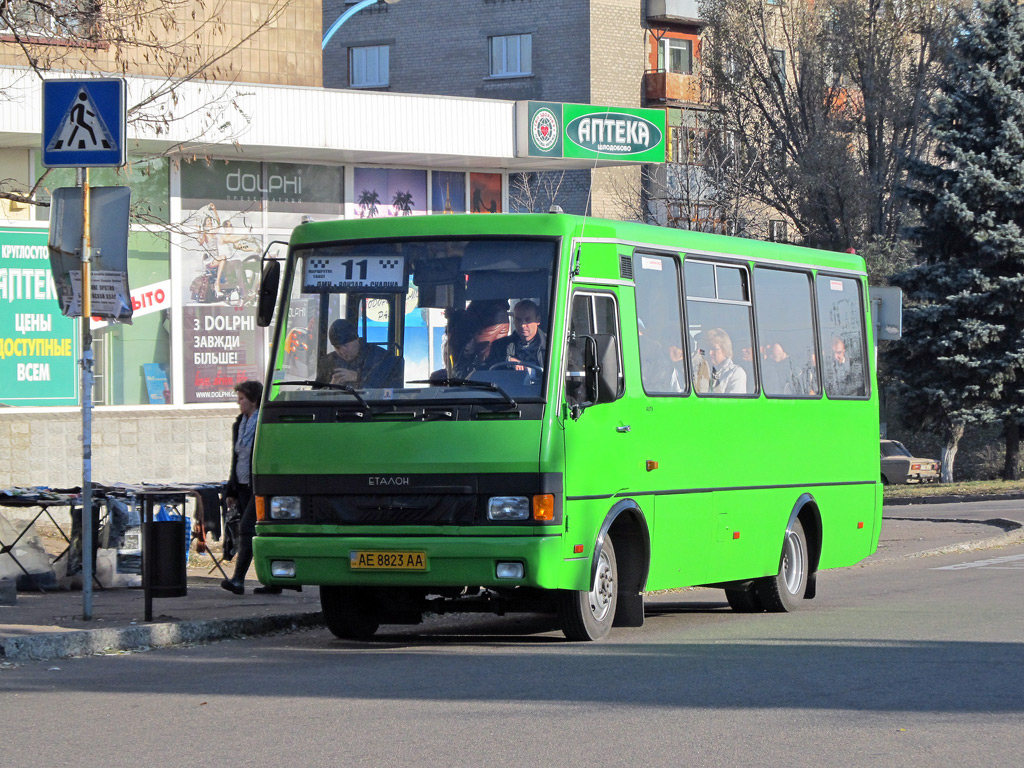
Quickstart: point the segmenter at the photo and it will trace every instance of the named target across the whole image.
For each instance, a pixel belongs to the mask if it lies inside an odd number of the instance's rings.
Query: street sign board
[[[611,107],[552,102],[521,101],[516,103],[517,140],[515,153],[520,157],[588,158],[613,159],[624,162],[665,163],[665,113],[664,109]]]
[[[97,78],[91,79],[43,80],[43,110],[42,165],[48,167],[118,167],[126,163],[126,81],[120,78]]]
[[[90,222],[92,261],[90,281],[91,317],[100,317],[130,324],[133,312],[128,283],[127,264],[127,247],[129,227],[130,187],[93,187],[90,191]],[[84,221],[82,187],[66,187],[54,190],[51,205],[50,233],[48,242],[51,267],[61,312],[67,317],[80,317],[82,313],[81,268],[81,251]]]

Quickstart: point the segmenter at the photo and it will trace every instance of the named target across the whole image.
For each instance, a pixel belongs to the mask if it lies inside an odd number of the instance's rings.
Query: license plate
[[[425,552],[393,551],[350,551],[350,569],[379,570],[406,570],[425,571],[427,567],[427,558]]]

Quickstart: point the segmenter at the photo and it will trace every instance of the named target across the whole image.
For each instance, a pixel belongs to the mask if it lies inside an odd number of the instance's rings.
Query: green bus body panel
[[[490,536],[473,538],[471,542],[451,537],[408,536],[396,538],[368,533],[341,539],[323,536],[295,539],[259,536],[254,541],[258,577],[263,583],[338,584],[427,587],[459,587],[467,585],[490,587],[524,586],[554,589],[563,587],[567,576],[569,584],[589,579],[589,560],[579,560],[563,563],[560,555],[561,537],[557,535],[525,537]],[[425,552],[427,561],[427,571],[363,571],[350,569],[349,552],[362,550],[383,550]],[[499,561],[523,562],[525,574],[523,579],[496,579],[496,566]],[[270,561],[287,558],[295,563],[296,579],[274,579],[270,573]]]
[[[307,423],[261,424],[254,448],[254,473],[259,476],[283,475],[388,474],[503,472],[540,472],[541,422],[536,420],[482,420],[462,422],[379,422],[327,424]]]
[[[561,360],[571,290],[614,294],[618,306],[625,381],[623,398],[586,409],[578,420],[568,419],[559,378],[548,376],[547,407],[541,420],[260,424],[254,454],[256,476],[316,476],[373,474],[563,472],[562,526],[322,526],[260,523],[254,544],[257,573],[263,583],[416,586],[526,586],[589,590],[592,558],[599,533],[611,509],[621,503],[640,512],[650,533],[651,553],[648,590],[753,578],[777,573],[786,526],[800,498],[811,498],[807,514],[821,514],[820,569],[847,566],[862,560],[877,549],[882,509],[877,453],[878,406],[874,371],[869,378],[871,396],[862,400],[790,399],[751,397],[645,396],[640,376],[635,298],[631,280],[620,278],[620,260],[636,250],[686,255],[707,253],[836,271],[860,278],[865,298],[864,260],[854,255],[816,251],[795,246],[561,215],[528,214],[435,216],[311,223],[296,228],[290,241],[293,247],[361,238],[511,236],[562,238],[549,341],[553,361]],[[349,552],[359,550],[425,551],[430,568],[424,572],[350,570]],[[522,560],[527,572],[522,581],[496,580],[494,569],[499,560]],[[296,579],[271,578],[270,560],[293,560]],[[865,301],[867,344],[871,349],[870,308]],[[579,275],[569,280],[578,256]]]

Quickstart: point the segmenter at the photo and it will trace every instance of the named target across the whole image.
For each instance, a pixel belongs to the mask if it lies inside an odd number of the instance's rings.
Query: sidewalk
[[[16,605],[0,605],[0,660],[64,658],[112,651],[164,647],[244,635],[266,634],[274,631],[321,625],[319,589],[308,586],[303,592],[285,591],[278,595],[253,595],[252,589],[259,586],[258,580],[246,581],[246,595],[238,596],[220,588],[221,574],[208,575],[205,567],[188,569],[187,595],[181,598],[153,598],[153,622],[144,622],[144,596],[142,588],[94,590],[92,600],[92,620],[83,620],[83,597],[81,591],[17,592]]]
[[[188,568],[187,595],[181,598],[153,598],[153,622],[144,622],[144,597],[142,589],[93,590],[92,620],[83,620],[83,600],[81,591],[17,592],[16,605],[0,605],[0,662],[33,659],[48,659],[171,646],[322,625],[317,587],[306,587],[303,592],[285,591],[279,595],[254,595],[251,590],[260,584],[254,580],[246,581],[246,594],[239,597],[220,588],[221,574],[208,575],[208,567]],[[887,513],[878,552],[865,562],[899,559],[942,551],[964,551],[1024,540],[1024,532],[1012,521],[981,521],[914,519],[901,517],[898,509]]]

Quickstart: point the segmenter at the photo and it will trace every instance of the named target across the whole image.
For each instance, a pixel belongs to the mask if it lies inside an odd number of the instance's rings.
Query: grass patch
[[[1019,493],[1024,494],[1024,480],[1016,481],[989,480],[947,483],[934,483],[918,485],[890,485],[884,487],[884,497],[890,499],[953,495],[971,497],[983,497]]]

